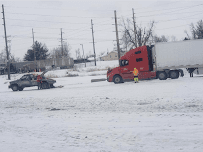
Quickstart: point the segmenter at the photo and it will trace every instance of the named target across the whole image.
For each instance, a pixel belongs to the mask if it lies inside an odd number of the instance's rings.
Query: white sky
[[[35,40],[46,44],[49,50],[53,49],[55,47],[59,47],[60,43],[60,28],[62,28],[64,33],[63,34],[64,41],[69,43],[71,47],[71,57],[75,58],[76,54],[74,50],[78,49],[82,50],[80,43],[84,45],[85,54],[93,51],[91,25],[91,19],[93,20],[94,26],[94,31],[96,54],[98,54],[103,51],[112,51],[114,46],[116,43],[115,25],[114,15],[114,10],[117,11],[118,22],[121,22],[121,17],[132,19],[132,7],[135,10],[136,22],[145,26],[152,20],[156,21],[154,32],[157,36],[165,35],[170,37],[173,35],[179,40],[183,39],[186,35],[183,30],[189,31],[189,26],[192,22],[195,23],[203,18],[203,0],[199,1],[183,1],[185,0],[177,1],[157,1],[153,0],[149,1],[123,0],[79,0],[73,0],[71,1],[68,0],[64,1],[0,1],[4,6],[6,22],[7,35],[12,37],[7,38],[11,41],[11,52],[17,57],[23,58],[24,55],[33,44],[32,33],[32,27],[34,31]],[[1,18],[0,23],[0,51],[2,51],[5,45],[3,21]],[[121,31],[123,27],[119,26],[119,31]],[[1,17],[2,19],[2,12]]]

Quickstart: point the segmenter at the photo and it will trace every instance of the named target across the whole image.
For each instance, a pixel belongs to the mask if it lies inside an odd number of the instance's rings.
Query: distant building
[[[114,60],[118,60],[118,52],[116,51],[112,51],[109,53],[105,54],[102,56],[100,58],[101,61],[107,61]],[[120,57],[124,55],[126,53],[124,52],[120,52]]]
[[[4,62],[4,60],[2,59],[0,59],[0,64],[3,64]]]

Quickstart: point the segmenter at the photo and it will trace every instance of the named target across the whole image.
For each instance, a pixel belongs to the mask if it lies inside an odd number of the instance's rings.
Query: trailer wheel
[[[165,71],[160,71],[162,72],[158,72],[158,76],[159,80],[166,80],[167,79],[167,75]]]
[[[12,87],[11,87],[13,91],[18,91],[18,85],[12,85]]]
[[[115,75],[113,79],[113,82],[116,84],[123,82],[122,77],[118,75]]]
[[[175,79],[179,78],[179,71],[175,70],[173,70],[169,72],[169,76],[171,79]]]

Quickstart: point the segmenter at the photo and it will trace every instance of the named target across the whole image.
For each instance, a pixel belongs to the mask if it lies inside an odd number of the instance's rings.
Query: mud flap
[[[184,73],[182,69],[178,69],[178,70],[181,74],[181,77],[185,76],[184,75]]]

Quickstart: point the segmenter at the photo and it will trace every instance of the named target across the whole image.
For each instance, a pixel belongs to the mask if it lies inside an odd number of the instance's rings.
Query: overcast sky
[[[159,36],[164,35],[169,37],[174,36],[179,40],[183,40],[186,35],[183,31],[187,30],[190,34],[190,23],[195,23],[203,18],[203,0],[199,1],[187,1],[183,0],[179,1],[174,0],[172,1],[160,1],[150,0],[146,1],[126,0],[76,0],[68,1],[70,0],[62,1],[0,1],[4,6],[6,22],[7,34],[9,37],[11,48],[11,53],[22,59],[24,55],[33,44],[32,33],[32,29],[33,27],[35,40],[45,44],[50,51],[54,48],[60,46],[60,33],[62,27],[64,42],[67,42],[71,47],[71,55],[74,59],[76,56],[75,50],[78,49],[82,50],[81,45],[83,43],[85,54],[93,53],[91,25],[91,19],[93,20],[96,54],[98,55],[104,51],[112,51],[116,42],[114,11],[115,9],[117,12],[118,22],[121,23],[121,18],[128,18],[132,19],[132,8],[134,8],[136,20],[136,22],[144,27],[147,27],[150,21],[154,20],[156,24],[153,32]],[[2,18],[0,21],[1,26],[0,29],[0,51],[2,51],[5,45],[3,21]],[[123,27],[119,26],[119,31],[121,31]],[[1,12],[1,17],[3,17]],[[121,32],[119,36],[121,37]]]

